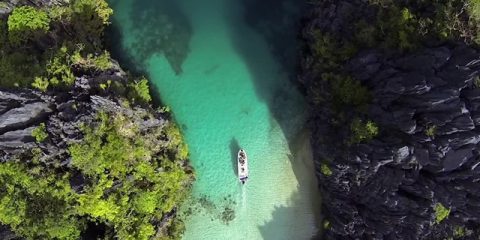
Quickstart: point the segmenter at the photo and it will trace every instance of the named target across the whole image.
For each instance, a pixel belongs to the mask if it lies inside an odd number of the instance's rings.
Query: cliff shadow
[[[302,1],[288,0],[275,1],[271,0],[262,1],[246,0],[244,1],[228,1],[225,12],[225,18],[228,25],[230,39],[237,54],[242,58],[248,69],[253,81],[257,97],[267,103],[271,115],[277,121],[289,143],[306,123],[306,103],[295,81],[297,66],[297,34],[300,30],[299,25],[300,17],[305,5]]]
[[[288,69],[289,76],[293,81],[295,77],[295,70],[297,63],[297,52],[300,41],[298,41],[298,35],[300,34],[301,24],[300,20],[307,6],[306,1],[290,0],[265,0],[261,1],[253,0],[244,0],[238,2],[241,4],[240,9],[243,9],[242,16],[245,23],[253,30],[263,37],[263,38],[269,45],[269,49],[271,53],[276,59],[283,69]]]
[[[112,19],[112,24],[107,27],[105,36],[104,41],[106,48],[110,53],[112,58],[116,60],[120,64],[121,68],[127,71],[131,75],[136,78],[149,75],[143,65],[136,62],[134,57],[129,50],[122,44],[124,37],[120,27],[120,23],[116,19]],[[154,88],[150,80],[148,83],[151,90],[150,95],[152,96],[154,105],[159,106],[163,105],[161,101],[160,91],[153,91]]]
[[[123,46],[124,54],[128,53],[128,69],[139,71],[144,71],[148,60],[155,55],[163,55],[177,75],[182,73],[182,65],[190,51],[189,45],[193,32],[190,22],[187,16],[183,13],[178,1],[172,0],[149,0],[131,4],[129,8],[115,1],[111,1],[114,10],[127,15],[132,25],[129,31],[129,36],[116,35],[114,39],[118,43],[110,43],[112,47],[119,49],[123,48],[118,46],[128,42],[128,47]],[[119,24],[114,17],[113,23],[106,35],[111,35],[115,34],[115,28],[118,28]],[[117,56],[120,59],[125,60],[127,57]]]
[[[275,210],[272,220],[259,227],[264,239],[284,239],[277,233],[278,229],[288,225],[285,221],[285,217],[294,216],[297,211],[311,210],[313,215],[312,227],[318,227],[321,220],[321,201],[313,164],[312,152],[309,141],[310,137],[309,131],[306,127],[307,123],[307,103],[297,87],[295,76],[297,75],[297,36],[300,31],[299,23],[301,14],[305,6],[303,1],[287,0],[275,1],[271,0],[261,1],[247,0],[243,1],[230,1],[225,17],[229,26],[230,38],[237,54],[242,58],[250,73],[257,97],[266,103],[273,119],[275,119],[287,141],[291,153],[288,157],[292,165],[293,172],[298,183],[297,190],[302,197],[293,196],[288,206],[282,206]],[[291,7],[298,8],[292,12]]]
[[[237,165],[237,154],[241,147],[240,146],[237,139],[234,137],[233,136],[230,142],[231,161],[232,170],[236,177],[237,176],[238,178]]]
[[[118,0],[110,0],[109,2],[114,11],[127,16],[130,20],[133,26],[133,30],[128,30],[128,35],[124,35],[122,31],[122,24],[114,16],[111,20],[112,24],[107,27],[105,37],[105,45],[110,52],[113,58],[117,60],[122,67],[134,76],[138,77],[142,76],[149,77],[149,74],[146,68],[147,61],[154,55],[164,55],[177,75],[182,73],[182,64],[187,57],[190,50],[189,45],[193,30],[187,16],[182,11],[177,0],[150,0],[139,3],[131,4],[131,8],[126,9],[124,3]],[[159,91],[150,91],[155,104],[161,104],[161,97]],[[150,89],[155,89],[151,81],[149,81]]]

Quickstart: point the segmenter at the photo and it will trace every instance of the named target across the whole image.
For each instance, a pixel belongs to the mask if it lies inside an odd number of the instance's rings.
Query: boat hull
[[[239,180],[243,185],[247,180],[249,175],[248,166],[248,158],[246,152],[242,149],[238,152],[237,158],[238,176]]]

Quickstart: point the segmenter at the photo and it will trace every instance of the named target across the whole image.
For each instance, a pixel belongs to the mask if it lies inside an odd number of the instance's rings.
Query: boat
[[[248,160],[246,152],[242,149],[240,149],[237,156],[238,175],[240,182],[244,185],[248,178]]]

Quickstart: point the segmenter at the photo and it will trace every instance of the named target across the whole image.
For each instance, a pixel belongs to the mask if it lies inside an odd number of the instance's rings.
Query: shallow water
[[[153,82],[163,102],[170,107],[185,136],[190,149],[190,158],[198,176],[193,191],[193,197],[207,199],[207,204],[189,203],[196,210],[186,221],[187,229],[183,239],[276,239],[309,239],[317,232],[319,199],[316,187],[307,133],[304,128],[306,119],[303,98],[288,79],[292,72],[278,54],[273,54],[275,46],[266,42],[265,37],[247,24],[244,20],[244,7],[239,0],[163,0],[139,1],[129,0],[111,1],[115,14],[114,22],[122,38],[117,39],[136,66],[143,66],[144,71]],[[246,185],[241,185],[236,177],[236,153],[240,147],[247,151],[249,158],[250,178]],[[227,224],[219,218],[226,205],[235,211],[235,218]],[[160,52],[162,47],[179,47],[176,53]],[[295,29],[289,28],[284,31],[292,31],[290,39],[295,39]],[[284,52],[294,52],[294,44]],[[173,42],[164,43],[167,35]],[[158,36],[164,36],[164,40],[159,40]]]

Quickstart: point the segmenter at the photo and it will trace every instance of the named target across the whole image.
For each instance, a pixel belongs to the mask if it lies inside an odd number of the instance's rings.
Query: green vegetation
[[[326,219],[324,219],[323,224],[323,229],[330,229],[331,225],[330,221]]]
[[[368,88],[352,76],[346,68],[346,63],[357,54],[358,50],[374,48],[390,57],[419,49],[425,44],[436,45],[452,40],[459,40],[471,44],[480,44],[480,0],[455,0],[449,1],[439,0],[405,1],[383,0],[362,1],[364,5],[358,9],[368,9],[369,14],[354,14],[347,16],[342,16],[346,22],[337,27],[343,31],[329,31],[328,27],[321,30],[313,29],[307,41],[310,57],[305,65],[315,75],[313,83],[309,83],[307,92],[312,103],[316,105],[329,105],[333,111],[331,118],[332,123],[342,131],[343,126],[351,126],[353,142],[369,140],[377,131],[374,125],[365,123],[351,122],[357,118],[363,118],[371,98]],[[435,131],[432,127],[426,133],[433,136]],[[475,79],[475,86],[480,86],[480,80]]]
[[[170,123],[165,127],[160,127],[147,133],[141,132],[133,120],[119,113],[111,114],[100,112],[94,126],[83,126],[84,137],[81,142],[71,144],[69,148],[73,166],[88,179],[86,186],[81,192],[76,192],[71,189],[69,180],[75,171],[64,172],[51,166],[46,166],[36,160],[36,154],[32,154],[32,163],[27,164],[22,161],[16,161],[0,164],[0,222],[11,226],[16,233],[28,239],[77,239],[88,222],[101,223],[111,229],[108,238],[115,236],[119,239],[149,239],[155,232],[156,227],[154,223],[159,221],[163,215],[172,211],[176,205],[184,200],[189,190],[191,179],[183,169],[186,153],[179,153],[183,148],[183,143],[179,135],[167,135],[177,128]],[[170,233],[181,234],[182,224],[178,218],[166,226],[166,236],[177,237]],[[44,124],[35,130],[35,137],[39,140],[46,138]]]
[[[142,119],[153,118],[148,112],[141,112],[142,116],[133,116],[119,112],[98,112],[94,121],[76,127],[84,134],[68,145],[68,152],[61,156],[53,156],[39,148],[35,148],[0,164],[0,224],[8,225],[18,236],[28,239],[78,239],[91,223],[107,228],[105,239],[177,239],[184,230],[184,223],[174,215],[159,228],[159,224],[165,215],[175,213],[177,207],[185,198],[192,182],[191,171],[185,171],[188,149],[177,126],[170,122],[146,130],[138,126]],[[101,72],[115,67],[108,52],[102,48],[102,34],[112,12],[105,0],[72,0],[69,5],[62,5],[38,7],[22,6],[15,8],[6,21],[0,18],[0,86],[9,88],[22,87],[32,87],[50,94],[71,89],[77,77],[86,76],[96,76]],[[114,80],[98,81],[98,88],[105,94],[115,94],[124,107],[129,108],[133,104],[147,104],[152,101],[147,80],[143,78],[128,84]],[[44,122],[31,132],[37,143],[45,141],[49,136]],[[79,178],[84,180],[81,190],[70,185]],[[71,158],[71,166],[64,166],[65,158]]]
[[[47,64],[46,67],[46,77],[36,77],[34,83],[33,81],[32,86],[42,91],[46,91],[49,86],[57,87],[61,85],[66,86],[72,85],[75,81],[75,77],[71,69],[71,63],[70,59],[68,55],[68,51],[67,47],[63,46],[58,50]]]
[[[337,107],[344,106],[352,106],[361,107],[369,103],[370,99],[370,94],[367,88],[361,85],[359,81],[354,80],[348,76],[342,77],[338,75],[329,74],[325,74],[321,77],[331,83],[331,87],[333,98],[333,100]]]
[[[480,76],[479,78],[478,76],[474,78],[474,82],[473,82],[475,87],[478,88],[480,88]]]
[[[152,219],[160,219],[163,214],[172,211],[173,207],[185,198],[190,180],[181,165],[187,159],[177,158],[183,155],[176,153],[182,140],[178,136],[168,135],[169,127],[150,134],[142,134],[133,121],[120,114],[112,116],[102,112],[98,115],[99,123],[95,128],[84,127],[85,136],[82,143],[71,145],[69,149],[72,156],[72,164],[92,180],[92,185],[82,194],[78,195],[78,211],[80,215],[85,215],[98,221],[107,223],[113,226],[119,239],[148,239],[154,232],[155,226],[151,225]],[[171,138],[159,150],[157,146],[161,137]],[[122,183],[112,189],[116,182]],[[104,196],[108,190],[108,197]],[[143,138],[137,138],[140,134]]]
[[[46,127],[45,123],[41,123],[39,126],[32,131],[32,135],[36,140],[38,143],[42,142],[48,137],[48,133],[46,131]]]
[[[149,90],[148,80],[144,78],[143,78],[139,81],[134,82],[136,83],[130,83],[129,86],[129,90],[130,88],[129,94],[130,98],[136,102],[141,103],[149,103],[152,99],[150,95]]]
[[[325,163],[322,163],[321,165],[321,169],[320,169],[322,174],[326,176],[331,176],[333,173],[329,166]]]
[[[73,0],[70,5],[39,8],[28,6],[22,6],[15,8],[6,21],[0,20],[0,85],[6,87],[27,87],[32,85],[42,91],[55,87],[69,85],[74,82],[76,71],[81,70],[104,70],[111,67],[110,57],[108,53],[103,50],[102,39],[104,27],[109,23],[108,19],[113,12],[104,0]]]
[[[434,206],[435,216],[435,222],[438,224],[444,220],[444,219],[448,217],[450,213],[450,209],[445,208],[445,207],[442,203],[438,203]]]
[[[112,64],[110,60],[110,56],[109,52],[105,51],[99,55],[95,56],[91,53],[86,55],[86,57],[83,57],[81,53],[82,47],[74,52],[71,58],[72,63],[77,66],[84,69],[89,70],[91,69],[96,70],[102,71],[110,69],[112,66]]]
[[[41,35],[46,33],[49,29],[50,20],[47,15],[43,10],[39,10],[33,7],[27,6],[22,6],[14,9],[12,13],[8,19],[8,27],[9,39],[11,43],[16,44],[20,44],[24,43]]]
[[[374,122],[370,121],[363,121],[357,118],[352,121],[351,127],[352,135],[351,143],[356,143],[360,143],[359,142],[371,140],[373,138],[378,135],[379,131],[377,126]]]
[[[425,134],[430,137],[434,137],[436,133],[437,127],[434,125],[427,127],[426,131],[425,129]]]
[[[465,227],[461,226],[455,226],[454,231],[453,237],[456,238],[460,238],[465,236],[466,235],[466,231]]]
[[[0,163],[0,180],[1,184],[0,189],[0,222],[4,224],[8,224],[17,234],[28,239],[78,239],[80,232],[84,227],[85,222],[77,220],[74,207],[75,195],[71,189],[68,181],[69,173],[56,173],[54,169],[48,168],[38,164],[29,167],[25,163],[17,162]]]

